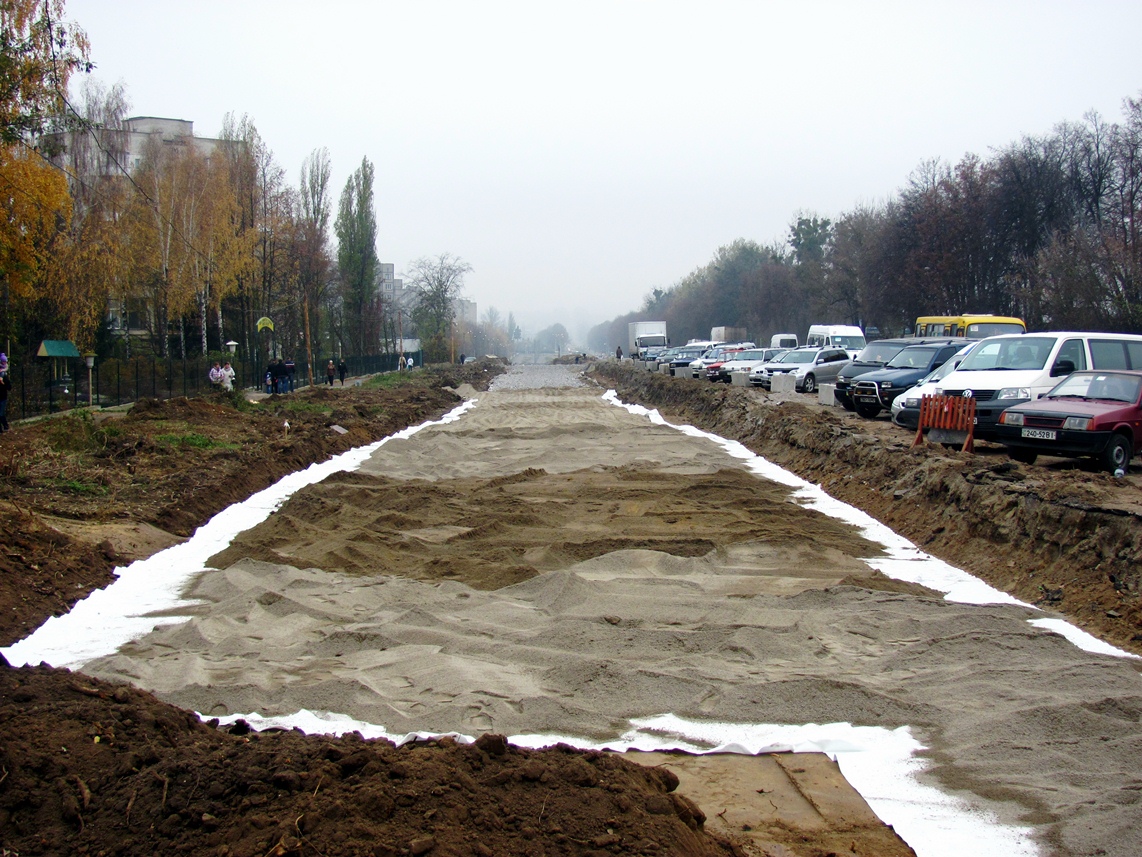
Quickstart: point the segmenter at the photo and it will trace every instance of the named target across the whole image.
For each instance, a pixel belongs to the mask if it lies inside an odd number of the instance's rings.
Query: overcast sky
[[[67,0],[67,16],[89,32],[98,79],[126,84],[135,114],[192,120],[197,135],[216,136],[226,113],[248,114],[294,185],[305,155],[323,146],[331,152],[335,198],[364,156],[375,164],[379,256],[403,272],[415,258],[449,251],[473,265],[465,296],[516,318],[531,333],[558,320],[579,336],[589,325],[637,308],[653,286],[671,286],[733,239],[783,240],[798,211],[830,217],[892,195],[922,161],[936,157],[953,163],[970,151],[981,155],[1094,110],[1118,122],[1124,97],[1142,94],[1142,2],[1135,0],[1002,2],[648,2],[481,2],[351,2],[339,0]]]

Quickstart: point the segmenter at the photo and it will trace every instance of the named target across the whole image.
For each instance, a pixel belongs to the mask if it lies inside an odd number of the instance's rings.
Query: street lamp
[[[84,355],[84,361],[87,367],[88,373],[88,391],[89,407],[93,407],[92,373],[96,355],[92,352],[86,352]]]
[[[235,340],[231,340],[224,343],[229,352],[232,356],[235,354],[238,344]]]

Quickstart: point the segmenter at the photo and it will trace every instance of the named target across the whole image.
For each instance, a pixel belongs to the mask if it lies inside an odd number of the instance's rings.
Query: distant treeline
[[[850,323],[898,334],[920,315],[977,312],[1021,316],[1031,329],[1079,329],[1142,332],[1142,99],[1127,99],[1121,123],[1110,124],[1092,112],[1081,122],[1064,122],[1044,137],[1026,137],[985,159],[970,153],[954,166],[936,161],[921,164],[894,197],[880,205],[858,207],[833,221],[810,214],[796,217],[785,244],[762,245],[743,238],[719,249],[711,261],[667,289],[654,288],[640,309],[591,329],[588,346],[605,353],[626,342],[627,323],[636,320],[666,320],[673,344],[708,337],[712,326],[743,326],[757,342],[781,331],[804,335],[810,323]]]

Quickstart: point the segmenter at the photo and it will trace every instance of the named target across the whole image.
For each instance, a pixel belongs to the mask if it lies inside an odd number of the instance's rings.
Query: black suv
[[[962,340],[946,343],[935,342],[906,346],[887,362],[882,369],[870,371],[857,377],[851,389],[851,395],[857,413],[866,418],[875,418],[882,409],[890,411],[894,397],[914,386],[920,379],[955,355],[966,343]]]
[[[925,344],[952,344],[956,342],[963,344],[963,340],[945,337],[939,338],[906,337],[880,340],[869,343],[841,372],[836,379],[835,398],[847,410],[852,411],[856,409],[852,395],[855,379],[867,373],[881,369],[902,350],[909,346]]]

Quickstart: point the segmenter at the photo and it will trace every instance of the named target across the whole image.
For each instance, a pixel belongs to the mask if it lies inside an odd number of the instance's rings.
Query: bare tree
[[[420,292],[418,302],[412,314],[425,356],[427,362],[440,362],[450,359],[450,333],[455,313],[455,304],[462,294],[464,277],[473,270],[471,265],[448,253],[443,253],[434,259],[422,257],[411,264],[405,279]]]

